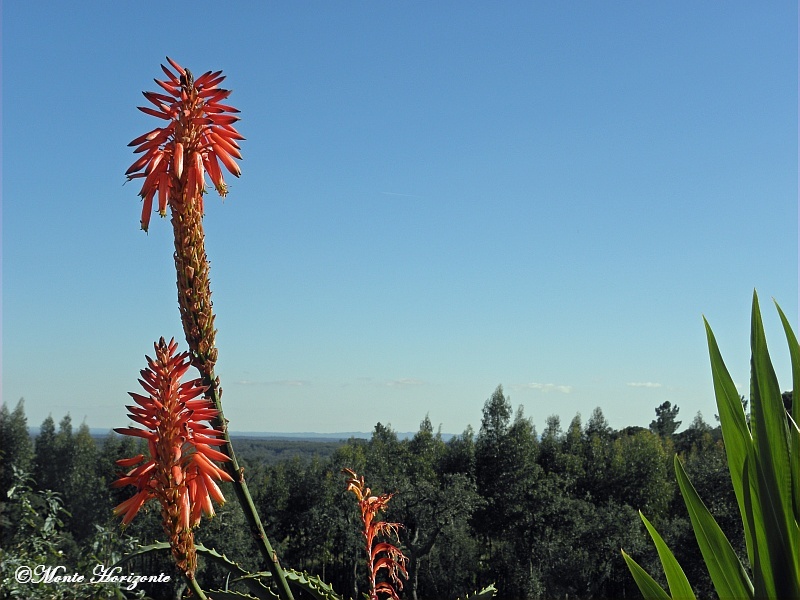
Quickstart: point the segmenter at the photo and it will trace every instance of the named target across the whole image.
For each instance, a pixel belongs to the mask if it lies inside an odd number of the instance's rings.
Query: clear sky
[[[787,350],[771,299],[775,298],[798,327],[798,19],[796,2],[706,2],[39,2],[3,4],[2,138],[2,399],[13,406],[22,396],[31,426],[50,414],[102,428],[126,425],[127,391],[136,391],[138,372],[159,336],[181,338],[169,221],[155,218],[147,235],[139,229],[138,184],[122,185],[134,156],[126,143],[159,124],[137,110],[167,54],[195,72],[223,69],[242,117],[243,174],[224,203],[210,193],[205,219],[226,414],[237,431],[370,431],[378,420],[400,431],[415,431],[426,414],[447,433],[480,426],[482,405],[499,383],[542,431],[547,415],[560,414],[564,426],[579,411],[585,420],[600,405],[613,427],[647,426],[664,400],[679,405],[685,426],[699,410],[713,424],[715,409],[702,315],[708,317],[736,383],[748,395],[749,313],[753,288],[759,292],[781,386],[791,388]]]

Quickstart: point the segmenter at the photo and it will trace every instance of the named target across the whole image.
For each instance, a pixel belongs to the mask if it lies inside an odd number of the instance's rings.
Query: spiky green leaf
[[[622,555],[645,600],[671,600],[669,595],[663,589],[638,563],[622,550]]]
[[[498,592],[493,583],[478,591],[473,593],[465,596],[464,600],[487,600],[494,597]]]
[[[798,433],[798,425],[800,425],[800,403],[797,399],[800,394],[800,347],[796,336],[787,318],[781,308],[775,303],[782,323],[789,348],[792,368],[792,379],[793,383],[792,396],[792,411],[789,420],[789,443],[792,479],[793,510],[795,521],[800,522],[800,437]]]
[[[739,394],[723,360],[713,332],[708,322],[704,319],[710,358],[713,383],[727,460],[734,490],[743,522],[749,561],[753,565],[754,557],[755,518],[745,505],[745,496],[743,475],[748,452],[752,445],[752,440]]]
[[[668,547],[661,536],[643,514],[639,510],[639,514],[654,542],[667,579],[671,597],[675,600],[696,600],[694,593],[682,568],[672,552]]]
[[[675,470],[679,486],[686,505],[699,546],[714,586],[720,598],[748,599],[754,596],[753,587],[744,568],[735,553],[730,543],[699,496],[685,472],[677,454],[674,459]]]
[[[755,461],[751,473],[755,476],[764,534],[764,543],[758,546],[759,556],[756,562],[762,567],[754,572],[757,593],[773,598],[784,597],[800,598],[800,576],[798,542],[800,531],[794,517],[789,425],[783,404],[781,390],[769,355],[757,295],[754,291],[753,299],[751,331],[751,426]]]
[[[136,557],[141,556],[156,551],[169,550],[171,545],[167,542],[156,542],[146,546],[140,546],[137,550],[123,556],[115,563],[110,567],[113,568],[122,564]]]
[[[214,600],[259,600],[259,599],[248,594],[233,591],[221,590],[209,590],[208,597]]]

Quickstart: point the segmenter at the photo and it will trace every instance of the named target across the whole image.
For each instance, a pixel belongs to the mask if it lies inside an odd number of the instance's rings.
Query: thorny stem
[[[203,200],[184,196],[185,206],[176,205],[172,215],[175,243],[175,262],[176,266],[179,304],[184,330],[191,351],[192,363],[201,373],[203,385],[207,386],[206,397],[210,399],[219,412],[213,423],[214,428],[222,432],[225,443],[224,452],[231,459],[222,466],[233,479],[233,486],[252,534],[275,582],[282,600],[294,600],[284,573],[266,534],[246,483],[243,470],[239,465],[230,438],[221,400],[222,390],[219,380],[213,372],[218,353],[215,343],[214,319],[209,278],[209,262],[205,251],[202,215],[193,203]]]

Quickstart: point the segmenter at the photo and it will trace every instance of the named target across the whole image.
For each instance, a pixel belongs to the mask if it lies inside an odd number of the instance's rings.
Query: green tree
[[[556,464],[558,473],[564,480],[566,489],[572,491],[579,482],[583,480],[586,468],[584,461],[584,447],[585,441],[580,414],[577,414],[571,422],[563,439]]]
[[[557,462],[563,435],[560,418],[558,415],[549,415],[546,420],[545,427],[542,433],[541,439],[539,463],[546,473],[555,472],[559,471]]]
[[[498,386],[492,395],[484,404],[483,415],[475,449],[478,492],[486,502],[485,506],[479,510],[476,516],[477,529],[487,538],[504,527],[504,519],[501,494],[503,485],[509,478],[509,458],[506,453],[506,439],[512,414],[511,402],[504,395],[502,386]]]
[[[457,523],[466,523],[480,502],[474,480],[464,473],[446,473],[443,469],[447,450],[440,433],[434,434],[430,419],[426,416],[414,437],[408,443],[405,485],[398,490],[390,505],[390,520],[403,523],[404,527],[401,537],[409,560],[409,577],[407,592],[413,600],[417,600],[420,592],[438,585],[423,575],[423,561],[427,564],[440,538]]]
[[[95,525],[110,525],[112,516],[110,512],[111,502],[108,480],[97,469],[99,463],[97,446],[91,435],[87,423],[82,423],[77,433],[71,437],[71,462],[65,475],[64,488],[65,507],[72,517],[67,520],[69,530],[79,543],[95,534]]]
[[[71,472],[76,450],[73,437],[72,417],[68,414],[62,418],[59,424],[59,428],[55,438],[55,458],[54,465],[57,470],[56,477],[56,485],[53,489],[61,494],[67,493],[68,479]]]
[[[481,563],[489,568],[481,576],[480,586],[495,580],[508,598],[534,598],[540,591],[533,563],[531,550],[536,536],[535,521],[531,519],[531,510],[536,503],[542,470],[537,462],[540,452],[533,423],[525,417],[521,406],[511,424],[511,406],[499,386],[484,407],[484,415],[476,446],[476,463],[478,490],[487,504],[476,512],[472,523],[486,545],[486,558]]]
[[[682,432],[674,436],[675,447],[677,452],[681,454],[690,452],[694,449],[699,450],[709,446],[715,442],[712,434],[713,430],[711,426],[704,421],[701,412],[698,411],[691,424]]]
[[[615,434],[613,430],[609,425],[601,409],[596,407],[587,423],[584,433],[583,456],[584,469],[582,475],[577,483],[579,495],[590,497],[596,505],[602,505],[612,497],[611,474],[611,464],[613,452],[613,441]]]
[[[42,423],[39,433],[35,441],[33,477],[38,489],[49,490],[57,490],[61,477],[58,461],[58,450],[56,444],[56,435],[55,424],[51,414]]]
[[[475,435],[471,426],[468,424],[463,433],[452,437],[446,444],[446,450],[443,460],[442,469],[443,473],[448,473],[453,474],[457,473],[466,475],[474,481],[476,478],[476,452]]]
[[[672,406],[669,401],[666,401],[655,409],[656,419],[650,423],[649,430],[662,437],[668,437],[672,436],[682,423],[676,420],[679,410],[678,405]]]
[[[366,457],[366,465],[364,475],[371,484],[371,487],[378,487],[387,492],[398,489],[403,486],[406,475],[405,470],[407,447],[400,443],[396,432],[388,425],[384,425],[379,422],[375,427],[367,446]]]
[[[629,506],[612,500],[598,504],[570,496],[562,496],[546,519],[552,524],[550,536],[544,536],[542,546],[550,553],[538,561],[546,598],[635,598],[637,590],[630,577],[624,561],[618,551],[618,544],[627,544],[645,550],[647,542],[641,531],[637,512]]]
[[[498,583],[502,586],[503,594],[513,598],[532,598],[540,596],[542,589],[534,551],[538,536],[538,520],[534,517],[540,508],[541,493],[546,474],[540,465],[542,446],[537,441],[536,431],[532,421],[524,416],[524,411],[520,405],[503,444],[503,452],[507,461],[501,486],[497,493],[502,509],[502,525],[498,533],[504,540],[499,544],[500,550],[494,557],[494,567],[498,572]]]
[[[433,550],[428,558],[421,573],[420,596],[427,598],[443,599],[456,597],[465,598],[467,590],[471,591],[480,588],[478,573],[482,555],[482,546],[467,520],[455,519],[443,529]]]
[[[14,481],[13,466],[24,472],[30,471],[33,454],[33,447],[27,427],[27,420],[24,410],[24,400],[21,397],[13,411],[9,412],[8,407],[4,402],[0,407],[0,439],[2,443],[0,450],[0,502],[4,501]]]
[[[669,467],[672,461],[673,453],[671,443],[664,445],[658,436],[648,431],[643,431],[631,436],[624,435],[614,441],[611,465],[609,475],[612,497],[620,502],[642,511],[656,519],[663,517],[675,492],[675,484]]]
[[[585,434],[587,438],[597,437],[601,439],[607,439],[611,437],[613,433],[613,429],[611,428],[600,407],[596,407],[593,411],[586,425]]]

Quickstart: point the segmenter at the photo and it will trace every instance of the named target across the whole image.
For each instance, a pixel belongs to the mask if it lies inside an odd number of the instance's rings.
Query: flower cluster
[[[360,477],[351,469],[343,469],[343,473],[348,476],[347,491],[352,491],[357,499],[361,513],[370,581],[370,600],[378,600],[378,594],[382,593],[395,600],[399,600],[398,591],[402,590],[403,586],[400,575],[408,580],[408,574],[405,565],[409,559],[395,546],[388,542],[376,542],[376,536],[382,535],[399,539],[398,532],[401,524],[381,521],[377,518],[379,513],[385,509],[393,494],[372,495],[371,489],[365,485],[364,476]],[[376,581],[381,570],[385,570],[389,581]]]
[[[155,107],[143,106],[138,109],[167,123],[133,140],[128,146],[135,146],[134,152],[143,154],[126,171],[127,179],[144,178],[139,194],[143,200],[141,227],[147,231],[154,201],[158,197],[158,212],[165,217],[168,205],[172,214],[179,305],[183,327],[194,364],[205,377],[205,384],[210,385],[214,383],[213,371],[217,358],[214,323],[209,277],[209,265],[204,246],[204,234],[202,224],[206,172],[220,195],[224,197],[227,191],[220,164],[238,178],[240,170],[236,160],[242,158],[238,142],[244,139],[232,125],[239,120],[237,108],[222,103],[232,92],[218,87],[224,78],[220,71],[207,72],[195,79],[191,72],[167,56],[171,69],[162,65],[166,80],[155,80],[165,93],[143,92],[144,96]]]
[[[123,526],[129,524],[144,504],[153,497],[161,503],[163,524],[179,567],[189,574],[194,573],[195,553],[192,529],[199,524],[202,514],[214,516],[212,499],[221,504],[225,501],[216,481],[233,479],[213,461],[229,461],[226,455],[211,447],[225,444],[221,434],[206,423],[219,414],[210,401],[202,396],[206,389],[199,380],[179,382],[190,366],[189,353],[176,354],[177,344],[172,340],[167,344],[162,337],[155,345],[155,360],[147,356],[148,368],[141,371],[140,383],[148,395],[130,393],[136,404],[129,407],[129,418],[147,429],[131,427],[114,429],[119,433],[143,438],[148,441],[149,459],[142,454],[117,461],[120,466],[131,469],[114,483],[114,487],[135,486],[136,493],[114,509],[115,514],[122,517]]]
[[[167,206],[199,201],[199,213],[203,214],[202,197],[207,172],[219,195],[225,197],[227,190],[220,163],[237,178],[241,172],[235,160],[242,158],[238,141],[244,139],[232,125],[240,119],[235,114],[238,110],[222,103],[232,92],[218,87],[225,77],[219,71],[207,72],[195,79],[190,71],[167,57],[175,72],[162,65],[167,80],[154,80],[167,93],[143,92],[144,96],[155,108],[147,106],[138,107],[143,113],[168,121],[165,126],[156,128],[133,140],[128,146],[135,146],[134,153],[143,153],[126,172],[128,179],[144,178],[140,194],[144,202],[140,224],[144,230],[148,229],[154,198],[158,196],[158,210],[162,217],[166,215]]]

